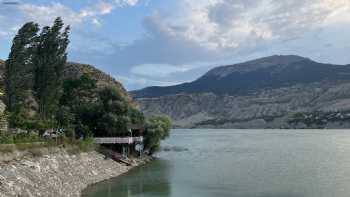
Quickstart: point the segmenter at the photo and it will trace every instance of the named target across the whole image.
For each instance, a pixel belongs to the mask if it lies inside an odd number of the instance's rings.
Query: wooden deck
[[[143,141],[143,137],[111,137],[107,138],[94,138],[94,143],[97,144],[125,144],[142,143]]]

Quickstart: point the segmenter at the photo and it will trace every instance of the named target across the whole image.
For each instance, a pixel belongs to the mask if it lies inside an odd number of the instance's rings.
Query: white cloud
[[[15,32],[19,27],[19,26],[28,21],[33,21],[37,22],[41,25],[50,25],[56,17],[61,16],[66,24],[77,26],[85,22],[89,22],[98,26],[102,25],[101,21],[98,17],[109,14],[117,7],[134,6],[140,1],[136,0],[117,0],[114,2],[110,2],[103,0],[98,0],[93,3],[87,5],[78,10],[75,10],[59,2],[52,2],[44,4],[21,3],[14,7],[11,7],[11,11],[5,9],[0,7],[0,23],[3,32],[9,32],[13,35],[13,28],[16,27]],[[10,23],[5,21],[12,21]]]
[[[172,34],[194,41],[204,47],[217,50],[238,49],[244,47],[245,43],[255,42],[253,43],[279,40],[292,38],[300,36],[305,32],[322,27],[327,21],[331,21],[330,18],[334,21],[339,20],[350,22],[350,17],[344,17],[349,10],[350,1],[346,0],[296,0],[292,1],[270,0],[211,0],[207,1],[201,0],[196,1],[190,0],[183,0],[182,3],[185,10],[183,14],[179,18],[174,20],[164,19],[161,23],[165,31],[172,31]]]
[[[160,64],[145,64],[141,65],[138,65],[134,67],[131,69],[131,73],[138,75],[146,76],[149,77],[153,77],[162,78],[170,76],[171,74],[187,72],[196,68],[196,66],[184,65],[178,65]]]
[[[87,19],[91,19],[92,23],[97,24],[98,19],[95,17],[105,15],[111,13],[114,8],[115,7],[111,4],[103,1],[99,1],[92,5],[85,7],[78,11],[75,11],[68,7],[60,3],[52,3],[44,5],[26,4],[21,4],[17,7],[22,13],[25,19],[35,21],[43,25],[47,25],[51,24],[53,19],[59,16],[61,16],[66,23],[72,25],[76,25],[81,23]]]
[[[89,6],[83,9],[79,12],[79,17],[92,17],[100,15],[105,15],[111,13],[114,8],[114,5],[111,4],[103,1],[97,1],[99,2],[91,6]]]
[[[59,16],[62,17],[66,25],[67,24],[73,26],[73,30],[78,29],[80,25],[91,24],[97,27],[103,25],[102,21],[101,16],[109,14],[115,9],[119,7],[134,6],[140,1],[136,0],[121,0],[119,3],[117,2],[102,0],[96,0],[98,1],[93,1],[77,10],[76,10],[61,3],[56,1],[45,3],[35,4],[37,3],[22,2],[15,6],[0,6],[0,25],[1,29],[0,34],[0,38],[11,39],[20,27],[26,22],[30,21],[34,21],[38,23],[42,26],[51,25],[54,19]]]
[[[42,25],[48,25],[52,23],[53,19],[59,16],[63,16],[62,17],[66,23],[71,24],[76,24],[81,23],[84,17],[78,13],[60,3],[52,3],[48,5],[21,4],[18,7],[19,11],[23,14],[24,20],[29,21],[35,21],[41,24]]]
[[[169,86],[181,83],[187,82],[189,81],[173,81],[155,80],[150,78],[146,78],[138,76],[130,75],[126,76],[118,75],[117,75],[113,77],[115,78],[115,79],[122,82],[124,86],[125,86],[129,89],[128,90],[138,89],[139,87],[152,86]]]
[[[115,0],[115,3],[120,6],[122,7],[127,6],[134,6],[138,4],[139,2],[139,0]]]

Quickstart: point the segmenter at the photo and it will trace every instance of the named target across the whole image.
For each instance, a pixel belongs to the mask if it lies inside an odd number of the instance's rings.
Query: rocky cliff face
[[[297,123],[293,122],[294,115],[298,113],[326,112],[342,112],[350,110],[350,67],[316,63],[308,59],[296,56],[273,56],[240,64],[215,68],[194,82],[170,87],[148,88],[133,93],[142,110],[146,115],[165,114],[172,118],[176,127],[191,128],[195,127],[224,128],[318,128],[320,125],[307,125],[302,122]],[[326,123],[321,127],[332,128],[345,128],[350,127],[350,122],[343,120],[333,120]]]

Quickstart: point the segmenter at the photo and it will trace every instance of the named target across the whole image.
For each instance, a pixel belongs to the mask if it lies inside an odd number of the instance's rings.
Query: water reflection
[[[146,197],[153,196],[151,197],[160,196],[165,197],[170,196],[171,190],[169,182],[169,174],[170,164],[168,161],[157,159],[150,165],[146,165],[142,167],[133,169],[128,173],[117,178],[106,181],[98,184],[89,188],[85,191],[83,196],[88,197],[137,197],[139,196]]]

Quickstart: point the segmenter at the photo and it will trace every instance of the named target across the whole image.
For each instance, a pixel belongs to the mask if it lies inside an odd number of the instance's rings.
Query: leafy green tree
[[[145,123],[145,119],[144,115],[141,111],[137,109],[133,106],[131,106],[129,105],[128,111],[128,115],[130,118],[131,124],[140,125],[144,125]]]
[[[96,86],[97,81],[93,79],[87,74],[83,74],[80,78],[76,79],[68,79],[63,82],[63,93],[61,98],[60,99],[60,105],[63,105],[68,106],[71,108],[75,108],[82,104],[88,103],[89,102],[95,98],[96,98],[96,91],[97,85]]]
[[[128,126],[131,122],[128,112],[129,112],[129,104],[120,91],[113,87],[106,87],[99,92],[99,103],[98,105],[101,116],[97,121],[97,127],[99,131],[98,135],[105,136],[119,136],[128,134]]]
[[[94,122],[95,122],[96,118],[101,116],[96,109],[96,93],[97,89],[96,80],[92,79],[89,75],[83,74],[80,78],[76,79],[68,79],[64,81],[63,86],[63,93],[60,99],[60,108],[57,113],[56,118],[59,124],[59,127],[64,128],[69,134],[67,135],[75,135],[75,131],[78,136],[91,136],[93,131],[96,126]]]
[[[5,72],[6,78],[6,84],[7,106],[9,112],[11,112],[10,120],[11,126],[17,126],[21,124],[20,122],[23,122],[23,116],[27,116],[24,118],[28,118],[28,112],[30,106],[28,97],[30,97],[32,92],[34,76],[33,75],[33,58],[34,42],[37,38],[37,33],[39,30],[38,24],[30,22],[23,25],[19,30],[17,34],[13,40],[10,54],[6,63],[6,68]]]
[[[52,27],[47,26],[43,28],[36,42],[36,48],[35,55],[33,59],[35,66],[35,83],[34,87],[39,105],[39,115],[41,119],[52,119],[55,113],[58,109],[58,104],[61,93],[62,81],[64,67],[66,63],[67,57],[66,49],[69,43],[69,36],[70,26],[65,27],[61,18],[57,18],[54,22]]]
[[[143,124],[144,120],[143,114],[133,107],[125,98],[118,89],[111,87],[106,87],[99,91],[96,86],[96,81],[87,75],[83,75],[78,79],[69,79],[64,82],[63,87],[63,95],[60,102],[61,106],[63,106],[60,111],[65,110],[57,115],[59,122],[66,128],[75,128],[76,132],[84,136],[91,135],[104,137],[109,136],[119,136],[128,135],[128,126],[131,124]],[[70,118],[69,114],[73,114],[74,118]]]
[[[168,117],[164,116],[154,116],[150,118],[149,118],[146,123],[147,129],[145,133],[145,148],[149,150],[151,154],[158,150],[160,147],[160,141],[164,139],[169,136],[170,132],[172,126],[171,121]]]

